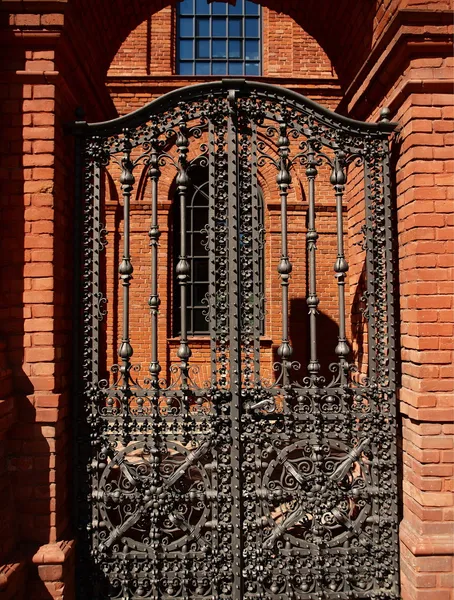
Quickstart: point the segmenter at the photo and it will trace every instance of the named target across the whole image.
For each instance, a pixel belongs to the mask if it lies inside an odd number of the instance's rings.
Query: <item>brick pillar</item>
[[[375,120],[380,106],[390,106],[393,118],[399,123],[399,133],[393,144],[396,209],[395,216],[398,234],[401,383],[399,394],[402,431],[402,518],[400,529],[402,600],[453,600],[454,513],[453,508],[454,378],[453,355],[454,314],[453,310],[454,274],[454,97],[452,43],[453,36],[452,13],[443,11],[447,3],[435,3],[439,12],[432,12],[433,4],[410,1],[406,5],[418,5],[417,9],[400,12],[384,31],[369,65],[347,93],[343,106],[353,116]]]
[[[106,92],[98,91],[84,79],[83,71],[74,67],[80,58],[71,57],[71,47],[61,40],[64,12],[33,14],[27,12],[27,3],[15,3],[14,9],[25,12],[6,12],[13,2],[0,4],[0,38],[3,46],[7,45],[9,54],[0,71],[0,176],[2,183],[0,248],[2,276],[0,280],[0,461],[0,482],[2,519],[0,535],[0,597],[6,599],[71,599],[74,586],[73,547],[70,519],[71,502],[70,389],[72,372],[71,363],[72,214],[74,157],[71,136],[64,136],[63,125],[74,118],[74,110],[83,98],[92,109],[91,120],[112,114],[112,104]],[[64,11],[66,2],[46,3]],[[83,53],[84,44],[73,40]],[[60,71],[57,63],[66,68]]]
[[[402,417],[403,475],[403,520],[401,526],[402,593],[404,600],[448,600],[452,599],[454,535],[452,480],[454,458],[453,361],[454,223],[453,219],[454,127],[453,115],[454,95],[438,93],[433,85],[433,92],[411,94],[401,110],[401,151],[397,167],[398,197],[398,221],[400,249],[402,387],[400,396]],[[425,59],[412,69],[417,72],[421,68],[434,74],[440,73],[430,65],[440,65],[440,59]]]

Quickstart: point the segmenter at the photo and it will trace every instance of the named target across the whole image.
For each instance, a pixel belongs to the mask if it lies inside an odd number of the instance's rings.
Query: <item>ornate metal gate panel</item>
[[[240,600],[398,599],[395,371],[393,281],[388,139],[395,126],[383,114],[379,124],[359,123],[337,115],[294,93],[267,84],[228,80],[175,91],[131,115],[103,124],[76,123],[79,182],[77,202],[83,207],[83,360],[80,392],[75,396],[79,414],[77,435],[80,598],[121,599]],[[209,288],[206,313],[211,341],[211,377],[206,384],[197,381],[191,369],[191,339],[187,333],[187,288],[190,276],[186,245],[186,206],[191,171],[197,165],[209,170],[209,221],[204,229],[209,256]],[[174,169],[181,212],[180,256],[176,269],[181,305],[181,336],[175,365],[165,374],[159,362],[158,327],[160,292],[158,204],[160,179],[167,169]],[[259,258],[263,237],[259,216],[258,175],[261,168],[276,188],[281,204],[281,257],[277,267],[281,290],[282,332],[274,378],[265,378],[261,368],[260,338],[263,318]],[[123,256],[118,267],[122,286],[120,359],[106,380],[101,369],[101,326],[107,312],[101,270],[105,242],[102,174],[107,165],[117,165],[123,212]],[[143,378],[132,363],[134,336],[129,319],[134,257],[131,253],[130,206],[137,170],[145,166],[151,183],[150,262],[150,294],[148,299],[150,344],[149,373]],[[364,207],[364,249],[366,260],[365,317],[367,321],[366,367],[357,368],[351,358],[347,335],[347,262],[344,249],[343,212],[348,173],[364,173],[363,185],[358,184]],[[331,381],[320,374],[318,325],[316,191],[321,175],[329,173],[326,186],[336,203],[337,253],[333,273],[337,280],[338,334],[332,341],[338,361],[330,365]],[[293,362],[289,326],[289,289],[292,273],[307,261],[288,252],[287,199],[296,167],[306,176],[308,212],[306,237],[308,284],[308,333],[309,358],[307,366]]]

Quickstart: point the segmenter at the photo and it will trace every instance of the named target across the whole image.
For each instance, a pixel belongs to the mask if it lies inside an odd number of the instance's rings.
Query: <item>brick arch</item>
[[[263,14],[262,59],[263,77],[286,78],[302,78],[313,79],[334,77],[332,62],[315,38],[310,35],[291,17],[275,10],[265,9]],[[109,81],[109,77],[160,76],[176,76],[175,67],[176,50],[175,13],[172,9],[173,5],[170,5],[148,17],[133,30],[122,43],[109,68],[107,76]],[[121,106],[120,113],[129,112],[126,107]]]
[[[292,0],[259,0],[259,4],[291,17],[310,35],[315,38],[330,59],[339,77],[341,83],[345,88],[355,75],[364,59],[370,52],[378,19],[378,8],[374,2],[363,2],[359,3],[355,0],[338,0],[334,6],[332,0],[308,0],[303,3]],[[151,15],[176,2],[167,0],[119,0],[114,3],[107,0],[101,0],[95,3],[90,0],[70,0],[66,16],[65,30],[74,38],[74,29],[82,31],[85,45],[84,49],[90,57],[89,63],[97,72],[99,76],[105,76],[112,61],[124,41],[131,32]],[[361,35],[352,35],[360,29]],[[396,0],[391,4],[398,4]]]

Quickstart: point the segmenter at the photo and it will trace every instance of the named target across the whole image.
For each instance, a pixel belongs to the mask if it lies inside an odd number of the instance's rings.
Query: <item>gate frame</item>
[[[272,98],[278,95],[289,101],[293,101],[327,122],[364,136],[370,140],[381,139],[382,161],[382,187],[381,192],[374,188],[373,173],[369,173],[365,180],[365,188],[370,189],[370,197],[365,192],[366,214],[366,228],[373,230],[376,225],[369,201],[374,193],[383,199],[383,210],[380,232],[385,243],[384,251],[387,286],[384,301],[386,307],[387,321],[381,337],[387,338],[386,346],[388,353],[378,366],[371,356],[373,352],[369,352],[369,371],[379,382],[386,383],[395,400],[396,384],[395,309],[394,305],[393,264],[394,260],[391,233],[393,223],[391,201],[388,138],[398,125],[390,122],[388,109],[382,109],[379,123],[363,123],[335,113],[295,92],[271,84],[232,78],[216,82],[203,83],[178,89],[164,95],[133,113],[106,122],[89,124],[82,120],[76,121],[71,128],[75,137],[76,149],[75,231],[75,273],[82,273],[82,211],[84,191],[83,186],[83,148],[85,140],[98,136],[102,137],[118,133],[125,127],[131,129],[148,122],[152,113],[157,114],[169,104],[177,105],[179,101],[190,102],[208,93],[215,91],[232,91],[241,95],[247,93],[252,89],[259,90]],[[80,468],[81,464],[80,449],[81,435],[85,420],[80,418],[81,406],[79,400],[83,393],[81,386],[82,365],[77,363],[74,372],[74,409],[76,430],[75,435],[74,453],[76,465]],[[82,283],[76,276],[74,294],[74,356],[78,359],[81,355],[83,337],[81,333],[83,320],[81,312],[78,308],[81,304],[82,295],[81,291]],[[373,313],[375,309],[376,292],[373,279],[375,258],[373,241],[366,235],[366,254],[369,310]],[[84,487],[79,481],[85,477],[79,473],[75,502],[75,522],[80,525],[78,506],[78,491]],[[380,372],[380,366],[389,373],[383,380]],[[398,597],[383,595],[384,599]]]

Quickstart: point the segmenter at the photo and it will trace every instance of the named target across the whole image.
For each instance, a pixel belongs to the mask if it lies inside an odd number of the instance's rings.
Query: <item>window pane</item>
[[[193,247],[192,251],[194,256],[205,256],[207,253],[207,251],[203,245],[204,242],[206,242],[206,235],[202,233],[194,233],[193,236]]]
[[[193,41],[191,40],[180,40],[179,43],[179,55],[180,59],[192,59],[194,58],[193,51]]]
[[[214,40],[212,43],[212,57],[215,58],[226,58],[226,41],[225,39],[222,39],[218,40]]]
[[[229,18],[229,36],[236,37],[241,37],[242,35],[242,19],[240,18],[235,17],[233,18]]]
[[[201,189],[198,189],[193,198],[193,205],[198,206],[207,206],[208,204],[208,195],[209,191],[208,186],[204,185]]]
[[[177,5],[178,17],[178,73],[182,75],[214,75],[221,76],[227,74],[236,76],[245,74],[256,76],[261,74],[260,58],[261,28],[259,0],[236,0],[233,5],[225,1],[195,0],[180,0]],[[194,64],[190,64],[191,59]]]
[[[193,0],[184,0],[178,4],[179,8],[180,14],[193,14],[193,6],[194,8]]]
[[[213,18],[212,25],[212,35],[218,37],[225,37],[227,34],[226,22],[226,18]]]
[[[230,62],[229,65],[229,75],[242,75],[243,73],[243,63],[241,62]]]
[[[209,75],[210,73],[210,63],[208,62],[197,62],[195,66],[195,71],[196,75]]]
[[[259,64],[258,62],[246,62],[245,67],[245,74],[247,75],[256,76],[260,75]]]
[[[228,11],[230,15],[241,15],[243,12],[243,1],[241,0],[237,0],[236,5],[229,5],[229,11]]]
[[[246,18],[245,21],[245,33],[246,37],[259,37],[259,19],[257,18]]]
[[[202,40],[196,40],[196,58],[208,58],[210,57],[209,50],[210,52],[209,45],[209,40],[204,39]]]
[[[196,0],[196,13],[199,14],[209,14],[209,6],[207,2],[207,0]]]
[[[245,3],[245,13],[249,15],[258,15],[259,13],[259,6],[253,2],[249,1],[251,0],[246,0]]]
[[[205,309],[193,309],[193,331],[198,333],[202,333],[208,331],[208,324],[203,313]]]
[[[212,5],[212,14],[215,15],[225,15],[226,13],[227,5],[223,2],[214,2]]]
[[[258,60],[259,58],[259,47],[258,40],[246,40],[245,43],[245,58],[248,60]]]
[[[210,35],[210,29],[209,25],[210,21],[208,17],[204,17],[200,18],[196,18],[196,35],[198,36],[205,37],[209,37]]]
[[[181,17],[179,21],[179,30],[180,36],[185,37],[191,37],[194,35],[193,24],[193,19],[190,17]]]
[[[226,75],[227,73],[227,64],[224,60],[219,62],[213,62],[212,69],[213,76],[214,75]]]
[[[193,62],[179,61],[179,66],[178,73],[181,75],[193,75]]]
[[[229,40],[229,58],[239,59],[242,58],[242,44],[241,40]]]

